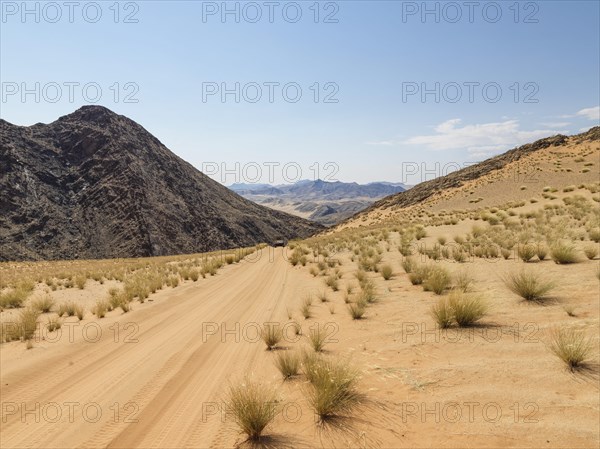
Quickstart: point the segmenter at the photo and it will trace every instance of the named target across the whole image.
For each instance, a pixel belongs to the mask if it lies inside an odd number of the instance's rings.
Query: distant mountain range
[[[368,207],[376,201],[390,195],[405,191],[411,187],[401,183],[377,182],[366,184],[324,181],[319,179],[314,181],[308,180],[301,180],[294,184],[278,185],[238,183],[229,186],[230,189],[250,200],[259,204],[300,216],[327,226],[333,225]]]
[[[247,246],[275,240],[306,237],[322,229],[319,224],[256,204],[243,198],[202,173],[174,154],[139,124],[100,106],[86,106],[51,123],[28,126],[17,126],[0,119],[0,261],[17,260],[137,257],[201,252]]]

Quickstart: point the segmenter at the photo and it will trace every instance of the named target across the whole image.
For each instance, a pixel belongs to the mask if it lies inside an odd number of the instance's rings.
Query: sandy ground
[[[96,322],[90,314],[82,321],[63,324],[62,335],[48,334],[28,351],[23,343],[10,343],[0,346],[2,398],[1,448],[132,447],[232,447],[244,441],[223,404],[229,384],[242,382],[246,375],[277,387],[282,410],[268,429],[267,447],[598,447],[598,378],[595,372],[572,374],[546,348],[548,328],[564,322],[574,323],[598,337],[598,281],[594,274],[598,261],[560,267],[549,261],[537,263],[550,275],[563,278],[554,303],[545,306],[525,304],[504,288],[496,273],[512,268],[518,261],[479,262],[469,268],[494,305],[485,327],[441,333],[426,312],[437,298],[410,283],[400,267],[398,252],[384,253],[384,261],[392,264],[396,273],[390,282],[371,272],[382,301],[369,308],[365,320],[351,321],[340,294],[329,291],[330,303],[315,301],[313,318],[301,321],[305,335],[312,325],[326,326],[331,333],[327,354],[348,359],[361,370],[361,388],[373,401],[345,431],[319,430],[305,398],[306,383],[302,378],[282,383],[273,362],[273,351],[266,351],[262,341],[256,341],[256,327],[271,321],[287,323],[287,309],[300,321],[298,309],[304,295],[324,290],[322,279],[312,277],[305,268],[291,266],[279,250],[271,259],[266,249],[258,261],[227,266],[215,277],[159,292],[127,314],[114,313]],[[342,265],[342,285],[356,285],[350,261]],[[290,350],[308,346],[305,339],[289,334],[284,347]],[[576,306],[577,318],[568,317],[563,308],[565,302]],[[449,230],[440,226],[435,232],[444,233]]]

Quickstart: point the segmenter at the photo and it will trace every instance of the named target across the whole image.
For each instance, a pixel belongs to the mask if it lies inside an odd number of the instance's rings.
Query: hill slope
[[[52,123],[22,127],[0,120],[0,260],[98,258],[133,257],[209,251],[251,245],[279,238],[305,237],[321,228],[317,224],[260,206],[243,198],[209,178],[175,155],[157,139],[135,122],[100,106],[86,106]]]
[[[600,160],[599,154],[600,144],[600,127],[594,127],[584,133],[572,136],[559,135],[539,140],[508,151],[500,155],[443,176],[416,185],[409,190],[386,197],[376,202],[368,208],[340,224],[340,227],[353,227],[376,222],[418,209],[426,208],[430,210],[453,209],[474,209],[487,206],[496,206],[508,201],[528,200],[535,195],[540,195],[545,186],[560,188],[573,184],[598,181]]]

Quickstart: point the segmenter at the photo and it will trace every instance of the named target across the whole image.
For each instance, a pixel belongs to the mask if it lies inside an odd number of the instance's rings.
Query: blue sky
[[[110,2],[77,2],[71,11],[63,2],[28,2],[29,13],[23,16],[22,2],[2,2],[0,74],[2,83],[1,118],[19,125],[50,122],[86,104],[100,104],[137,121],[180,156],[225,184],[256,180],[282,182],[314,177],[362,182],[383,180],[415,183],[463,165],[479,161],[523,143],[560,132],[572,134],[599,124],[600,12],[598,1],[478,2],[407,2],[395,1],[272,2],[227,2],[226,8],[235,12],[222,16],[224,2],[164,1]],[[23,96],[24,89],[39,93]],[[223,88],[232,92],[222,97]]]

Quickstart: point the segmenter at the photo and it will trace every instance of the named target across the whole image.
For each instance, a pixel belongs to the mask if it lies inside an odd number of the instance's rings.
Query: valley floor
[[[256,258],[225,266],[217,275],[155,293],[143,304],[136,303],[130,313],[113,312],[100,321],[89,315],[82,321],[67,317],[60,332],[34,342],[28,351],[20,341],[0,345],[2,414],[0,446],[4,448],[133,447],[182,448],[232,447],[245,441],[224,405],[229,385],[241,383],[247,377],[271,384],[277,391],[281,410],[265,432],[268,436],[259,447],[597,447],[599,442],[598,378],[595,372],[574,374],[564,368],[545,346],[547,323],[571,320],[558,305],[525,305],[503,290],[495,277],[486,289],[495,301],[487,326],[441,333],[427,313],[435,295],[412,286],[398,264],[399,253],[384,253],[384,258],[394,266],[394,276],[388,282],[371,272],[382,299],[369,308],[365,320],[351,320],[340,292],[329,292],[329,301],[313,303],[313,316],[305,321],[298,313],[302,297],[324,291],[323,279],[311,276],[306,268],[290,266],[281,249],[264,248]],[[325,354],[346,358],[361,371],[360,388],[371,401],[352,421],[339,428],[319,429],[306,399],[307,382],[301,377],[283,382],[273,363],[276,351],[267,351],[256,330],[266,322],[287,323],[289,312],[302,324],[304,337],[286,335],[284,349],[308,348],[306,335],[313,326],[325,326],[330,335]],[[565,267],[546,261],[535,264],[566,280],[558,295],[576,297],[580,327],[597,331],[598,327],[598,282],[595,276],[596,260]],[[515,264],[513,260],[477,263],[476,280],[483,282],[495,273]],[[349,262],[342,265],[342,282],[351,285],[354,280]]]

